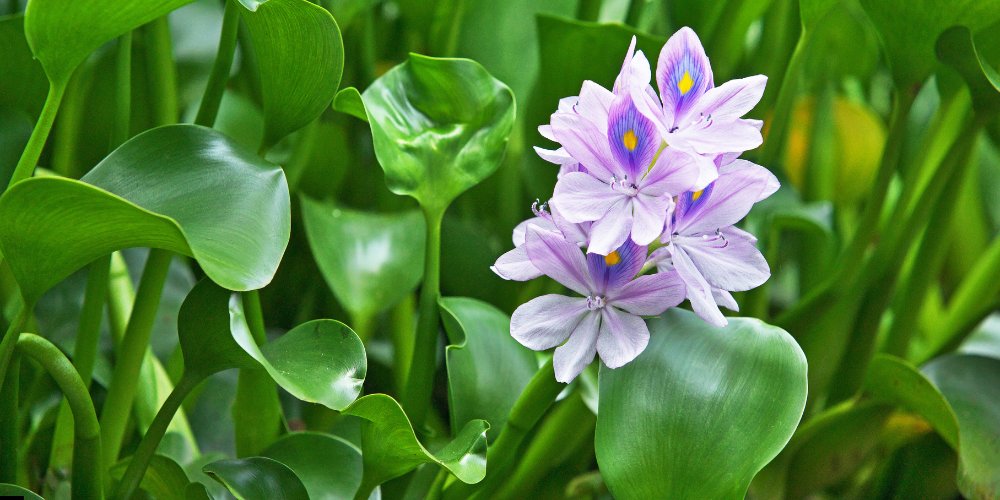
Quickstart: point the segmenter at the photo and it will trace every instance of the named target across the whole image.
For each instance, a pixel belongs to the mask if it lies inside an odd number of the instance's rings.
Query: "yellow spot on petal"
[[[610,266],[614,266],[621,262],[621,257],[617,251],[613,251],[604,257],[606,265]]]
[[[626,131],[623,135],[622,140],[623,144],[628,151],[633,151],[637,146],[637,137],[634,131],[630,129]]]
[[[691,198],[692,202],[696,201],[702,196],[703,192],[703,190],[699,190],[692,193],[692,197]]]
[[[694,85],[694,81],[689,72],[686,70],[677,84],[677,87],[680,92],[682,96],[689,92]]]

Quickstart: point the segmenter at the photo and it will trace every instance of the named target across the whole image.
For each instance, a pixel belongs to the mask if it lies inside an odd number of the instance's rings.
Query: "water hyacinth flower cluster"
[[[762,74],[715,85],[711,66],[697,34],[685,26],[670,37],[658,56],[655,78],[659,92],[653,89],[651,65],[633,38],[611,91],[591,81],[583,82],[579,95],[562,99],[549,124],[538,128],[542,136],[559,144],[557,149],[534,148],[541,157],[561,168],[551,200],[531,206],[535,215],[514,228],[514,249],[499,257],[492,270],[504,279],[524,281],[546,275],[581,296],[543,295],[520,306],[511,317],[511,335],[527,348],[543,350],[555,347],[553,363],[557,381],[569,383],[598,355],[608,368],[619,368],[643,352],[650,338],[643,317],[658,315],[686,299],[702,320],[721,327],[728,324],[719,307],[737,311],[739,307],[730,292],[750,290],[764,283],[771,276],[767,262],[756,247],[756,237],[735,226],[755,204],[778,190],[778,181],[766,168],[739,158],[743,152],[760,146],[762,121],[742,118],[760,101],[767,80]]]

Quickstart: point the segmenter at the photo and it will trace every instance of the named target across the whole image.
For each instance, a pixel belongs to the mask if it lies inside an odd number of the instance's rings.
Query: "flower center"
[[[636,184],[629,179],[627,173],[621,180],[613,176],[610,182],[610,186],[614,191],[619,192],[628,196],[633,197],[637,196],[639,190]]]
[[[637,137],[635,133],[631,128],[623,134],[622,141],[625,148],[629,151],[634,151],[637,146]]]
[[[679,91],[682,96],[689,92],[694,85],[694,81],[689,72],[685,71],[682,76],[677,83],[677,87]]]
[[[598,295],[592,295],[587,297],[587,306],[589,310],[596,310],[604,308],[606,305],[606,300],[604,296]]]
[[[693,191],[691,198],[692,202],[697,201],[702,195],[704,190],[699,190],[694,192]]]

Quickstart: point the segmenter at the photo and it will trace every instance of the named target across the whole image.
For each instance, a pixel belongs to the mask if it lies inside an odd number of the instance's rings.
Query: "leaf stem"
[[[203,374],[186,371],[158,411],[150,426],[132,457],[125,473],[114,494],[114,498],[131,498],[140,485],[148,466],[171,422],[185,399],[205,378]]]
[[[41,155],[50,132],[67,86],[67,81],[51,82],[43,108],[21,157],[8,184],[8,188],[25,179],[31,177]]]
[[[173,59],[172,44],[169,21],[169,15],[164,15],[148,24],[145,28],[149,40],[146,46],[146,58],[148,62],[149,74],[149,83],[154,121],[158,125],[174,124],[178,118],[177,74]]]
[[[168,272],[172,254],[168,251],[160,249],[151,249],[148,256],[135,298],[135,302],[119,349],[116,363],[101,416],[101,427],[104,450],[102,463],[108,468],[116,462],[125,433],[131,406],[135,395],[142,363],[156,319],[158,307]]]
[[[115,116],[111,133],[109,149],[113,150],[129,139],[130,125],[131,99],[131,74],[132,32],[130,31],[119,37],[117,49],[115,85]]]
[[[228,81],[237,42],[237,37],[241,8],[236,0],[226,0],[223,21],[218,50],[211,74],[195,120],[195,124],[210,127],[214,125],[222,98]]]
[[[18,452],[20,437],[19,413],[17,408],[17,404],[20,398],[19,390],[20,384],[20,359],[14,355],[8,364],[9,374],[0,385],[0,483],[17,484],[19,457]]]
[[[440,296],[440,249],[441,225],[445,208],[425,208],[423,210],[426,222],[426,246],[424,272],[419,301],[419,314],[411,363],[405,391],[402,395],[402,404],[418,432],[421,432],[430,403],[435,367],[439,328],[438,300]]]
[[[281,409],[277,394],[276,384],[264,370],[239,369],[236,398],[233,405],[234,423],[237,456],[241,457],[254,455],[259,453],[276,438],[281,427]],[[267,342],[264,319],[258,290],[242,293],[243,308],[248,327],[255,342],[260,346]]]
[[[72,498],[84,498],[103,499],[101,469],[101,433],[93,403],[86,387],[75,368],[61,351],[50,342],[36,335],[27,333],[21,335],[17,343],[18,351],[38,362],[55,381],[66,398],[73,413],[75,438],[73,455]]]

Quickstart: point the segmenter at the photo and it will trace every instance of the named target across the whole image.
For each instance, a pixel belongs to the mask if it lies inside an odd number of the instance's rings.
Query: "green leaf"
[[[153,455],[139,487],[155,498],[161,500],[182,500],[186,498],[184,493],[190,481],[182,468],[173,459],[160,455]],[[132,459],[130,457],[114,465],[108,473],[113,480],[120,481]]]
[[[941,33],[951,26],[958,25],[966,26],[975,32],[1000,20],[1000,2],[969,0],[860,0],[879,33],[897,88],[905,89],[911,85],[922,83],[935,68],[935,43]]]
[[[363,469],[361,451],[351,443],[337,436],[315,432],[297,432],[285,436],[268,447],[262,455],[280,462],[290,468],[301,480],[312,500],[320,500],[353,499],[361,483]]]
[[[239,296],[217,285],[209,279],[203,279],[193,288],[184,301],[178,315],[178,335],[186,372],[206,377],[217,372],[232,368],[260,368],[259,364],[244,351],[234,338],[233,329],[246,329],[245,325],[238,324],[242,317],[234,318],[230,310],[239,307]]]
[[[168,13],[193,0],[76,0],[69,2],[62,0],[30,0],[25,11],[25,29],[28,42],[35,56],[41,63],[51,82],[65,84],[76,68],[91,53],[105,43],[119,36]]]
[[[23,14],[22,15],[0,16],[0,54],[4,54],[0,61],[0,107],[7,107],[28,113],[32,122],[38,115],[46,98],[48,83],[42,67],[34,58],[25,38]],[[8,122],[4,119],[5,129]]]
[[[864,384],[864,391],[876,400],[904,408],[924,417],[953,449],[959,449],[959,429],[955,414],[945,398],[931,382],[914,367],[904,360],[887,354],[880,354],[875,356],[869,366]]]
[[[973,104],[973,108],[977,114],[987,114],[992,115],[1000,110],[1000,77],[991,65],[983,59],[978,51],[971,31],[966,26],[954,26],[944,31],[937,40],[937,56],[944,63],[952,67],[962,76],[969,88]]]
[[[442,317],[451,344],[446,349],[449,403],[452,428],[457,428],[474,419],[483,419],[490,423],[489,438],[495,440],[506,422],[507,416],[518,397],[538,369],[534,352],[522,346],[510,336],[510,317],[490,304],[469,298],[451,297],[438,300]]]
[[[479,482],[484,478],[486,469],[486,433],[490,425],[482,420],[473,420],[464,425],[452,441],[434,452],[428,450],[417,439],[410,422],[399,403],[391,397],[384,394],[372,394],[359,399],[343,412],[349,415],[354,415],[367,421],[362,426],[362,444],[364,471],[361,491],[372,488],[388,480],[402,475],[425,463],[435,463],[445,468],[463,482],[471,484]]]
[[[366,122],[368,121],[367,115],[361,95],[357,89],[353,87],[348,87],[339,91],[335,98],[333,108],[338,111],[355,117]]]
[[[304,198],[302,202],[303,218],[310,248],[324,278],[339,302],[350,314],[358,316],[370,316],[390,308],[405,296],[413,291],[422,278],[425,241],[425,222],[421,213],[412,211],[395,214],[377,214],[350,210]]]
[[[454,198],[492,174],[500,164],[514,121],[514,97],[509,88],[494,78],[476,62],[463,59],[440,59],[410,53],[408,61],[397,66],[375,81],[362,95],[371,128],[376,155],[385,173],[387,187],[396,194],[413,196],[422,206],[443,210]]]
[[[1000,385],[995,382],[1000,379],[1000,360],[976,355],[956,354],[938,358],[923,366],[921,371],[932,381],[951,406],[957,419],[959,430],[959,459],[958,486],[963,495],[969,498],[1000,498]]]
[[[26,300],[32,302],[57,282],[98,257],[123,248],[141,246],[161,248],[194,257],[206,274],[222,287],[235,290],[251,290],[263,287],[272,279],[289,239],[290,213],[287,185],[281,168],[263,160],[214,130],[192,125],[172,125],[151,130],[133,138],[114,151],[79,181],[61,178],[27,179],[0,196],[0,245]]]
[[[344,51],[340,30],[332,15],[321,7],[305,0],[269,0],[249,7],[250,12],[244,12],[242,17],[250,34],[258,68],[265,120],[264,143],[267,147],[274,145],[285,136],[317,118],[333,101],[343,73]]]
[[[280,500],[309,500],[309,496],[303,483],[290,468],[273,459],[262,457],[252,457],[244,459],[234,459],[222,460],[208,464],[203,469],[208,475],[223,485],[239,500],[267,499]]]
[[[31,491],[16,485],[4,483],[0,483],[0,496],[5,496],[22,497],[28,500],[44,500],[42,497]]]
[[[795,342],[785,331],[754,319],[732,318],[726,328],[714,328],[687,311],[675,310],[649,322],[651,337],[648,347],[632,362],[614,371],[601,367],[599,408],[595,445],[600,470],[612,493],[618,498],[743,498],[754,475],[779,453],[791,437],[802,414],[806,399],[806,359]]]

